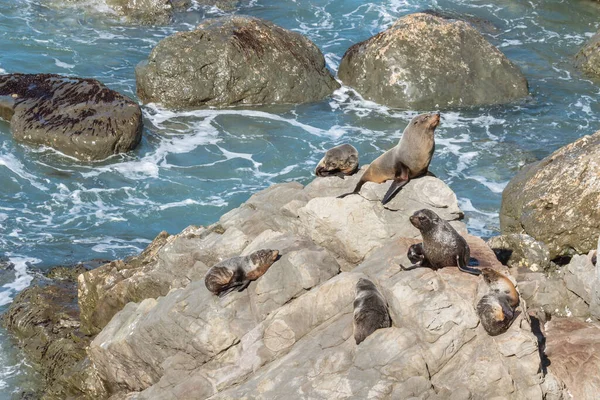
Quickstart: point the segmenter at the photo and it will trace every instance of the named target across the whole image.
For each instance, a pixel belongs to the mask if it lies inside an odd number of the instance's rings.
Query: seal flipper
[[[252,280],[247,280],[243,282],[238,290],[238,292],[242,292],[244,290],[250,285],[251,281]]]
[[[409,176],[409,170],[407,166],[400,162],[397,166],[398,173],[396,175],[393,182],[381,201],[383,205],[387,204],[397,193],[402,187],[408,183],[410,179]]]
[[[237,282],[226,286],[225,288],[218,293],[218,297],[222,298],[223,297],[242,286],[243,286],[244,283]]]
[[[459,255],[456,256],[457,261],[457,265],[460,271],[475,275],[481,275],[481,271],[477,269],[468,267],[467,263],[465,263],[464,258]]]
[[[343,194],[339,196],[336,197],[339,198],[343,198],[350,195],[354,194],[358,194],[360,191],[360,190],[362,187],[366,182],[361,179],[357,184],[353,191],[348,193]]]
[[[408,259],[414,264],[412,265],[422,266],[426,260],[425,257],[423,249],[423,244],[421,243],[417,243],[419,244],[414,244],[409,247],[407,254]]]

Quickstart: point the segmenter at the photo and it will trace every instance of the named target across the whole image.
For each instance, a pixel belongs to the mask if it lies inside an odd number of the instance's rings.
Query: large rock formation
[[[593,76],[600,77],[600,30],[582,47],[575,57],[575,65],[586,73]]]
[[[329,95],[339,86],[325,66],[324,57],[315,44],[300,34],[286,30],[267,21],[251,17],[234,16],[206,20],[192,32],[181,32],[162,40],[152,51],[148,60],[141,63],[136,67],[137,93],[144,102],[157,102],[167,107],[182,108],[209,106],[224,106],[250,104],[299,103],[317,101]]]
[[[142,114],[139,105],[128,98],[106,87],[96,80],[45,74],[0,74],[0,117],[10,122],[12,132],[15,139],[32,144],[52,147],[65,154],[83,160],[100,160],[115,154],[132,150],[140,142],[142,133]]]
[[[338,74],[342,81],[355,89],[365,98],[388,106],[406,109],[431,109],[504,103],[528,96],[528,87],[526,79],[516,66],[512,63],[496,48],[488,42],[470,25],[464,21],[448,20],[421,12],[403,17],[387,30],[349,48],[341,62]]]
[[[424,207],[432,208],[443,218],[452,221],[462,217],[455,195],[450,188],[437,178],[425,177],[411,181],[385,208],[379,202],[389,185],[368,183],[363,187],[362,196],[356,195],[341,200],[330,197],[352,190],[366,167],[359,174],[341,179],[336,177],[317,179],[305,187],[297,183],[278,184],[254,195],[242,206],[222,216],[217,224],[209,227],[189,227],[177,235],[160,234],[140,256],[127,260],[113,262],[79,276],[79,302],[81,310],[82,329],[89,334],[98,333],[125,304],[166,295],[171,289],[183,287],[196,280],[201,280],[209,267],[226,258],[239,255],[260,235],[267,231],[293,233],[301,243],[306,237],[335,255],[342,270],[350,270],[366,257],[382,246],[383,241],[393,237],[416,237],[420,234],[407,220],[413,212]],[[456,222],[455,226],[461,231],[465,231],[464,223]],[[307,251],[313,247],[303,244]],[[356,235],[368,231],[370,235]]]
[[[503,234],[524,233],[545,244],[548,248],[550,259],[567,254],[585,254],[595,248],[600,230],[600,147],[600,131],[561,148],[541,161],[525,167],[510,181],[503,193],[500,214],[501,230]]]

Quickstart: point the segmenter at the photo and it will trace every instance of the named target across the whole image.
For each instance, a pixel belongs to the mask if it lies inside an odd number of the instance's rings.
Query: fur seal
[[[357,171],[359,166],[359,158],[357,149],[353,146],[349,144],[344,144],[332,148],[327,151],[325,155],[318,164],[315,170],[315,175],[320,177],[335,176],[342,178],[346,175],[351,175]]]
[[[279,254],[278,250],[263,249],[246,256],[235,257],[223,261],[215,265],[208,270],[205,277],[205,284],[208,290],[220,297],[222,297],[236,289],[240,292],[244,290],[249,286],[250,282],[255,280],[262,276],[278,258]]]
[[[446,221],[441,218],[433,211],[427,209],[423,209],[414,213],[410,218],[410,223],[420,231],[423,238],[423,242],[410,246],[407,255],[409,259],[415,266],[411,268],[407,268],[401,267],[406,270],[410,270],[419,267],[426,267],[436,269],[448,266],[457,266],[461,271],[476,275],[480,275],[482,271],[468,267],[470,256],[470,249],[465,239]]]
[[[482,297],[477,306],[477,312],[483,327],[490,335],[494,336],[505,332],[509,327],[514,319],[516,306],[519,304],[519,296],[513,283],[504,275],[490,268],[482,268],[482,275],[489,288],[489,293]]]
[[[435,128],[440,124],[440,113],[432,113],[430,114],[422,114],[414,117],[405,129],[399,143],[393,148],[387,151],[372,162],[360,179],[355,188],[352,192],[337,197],[341,198],[353,194],[358,194],[363,185],[368,182],[382,183],[393,178],[394,181],[382,199],[382,204],[388,203],[393,197],[410,179],[426,175],[435,148],[434,135]]]
[[[387,302],[371,281],[367,279],[361,278],[356,285],[353,319],[354,336],[357,346],[376,330],[382,328],[387,328],[391,326],[391,319],[388,312]]]

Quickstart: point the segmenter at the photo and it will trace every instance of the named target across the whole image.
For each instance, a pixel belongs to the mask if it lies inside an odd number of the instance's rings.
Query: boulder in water
[[[137,94],[145,103],[156,102],[171,108],[187,108],[207,106],[220,106],[286,103],[301,103],[321,100],[340,86],[327,69],[323,55],[314,43],[300,34],[286,30],[270,22],[256,18],[241,16],[233,16],[206,20],[192,32],[181,32],[161,40],[147,59],[136,66]]]
[[[393,26],[363,42],[354,45],[347,50],[340,64],[338,75],[343,82],[355,89],[365,98],[391,107],[406,109],[443,109],[459,107],[506,103],[526,97],[528,93],[527,82],[521,71],[467,22],[450,20],[423,13],[417,13],[400,18]]]
[[[500,214],[501,230],[503,234],[524,233],[545,244],[549,251],[550,260],[562,255],[585,254],[596,248],[600,226],[600,135],[600,131],[592,135],[585,136],[576,141],[561,148],[541,161],[525,167],[511,180],[503,192]]]
[[[115,154],[126,152],[136,147],[141,140],[142,130],[142,114],[139,105],[130,99],[108,88],[95,79],[85,79],[49,74],[0,74],[0,116],[10,122],[13,135],[15,139],[31,144],[51,147],[67,155],[83,160],[101,160]]]

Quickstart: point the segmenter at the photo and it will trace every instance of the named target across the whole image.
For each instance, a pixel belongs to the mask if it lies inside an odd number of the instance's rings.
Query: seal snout
[[[435,114],[434,114],[430,117],[431,121],[429,126],[433,129],[437,127],[439,125],[441,118],[441,116],[439,112]]]

